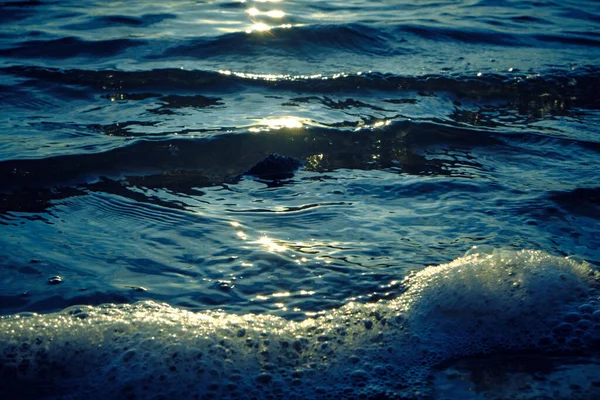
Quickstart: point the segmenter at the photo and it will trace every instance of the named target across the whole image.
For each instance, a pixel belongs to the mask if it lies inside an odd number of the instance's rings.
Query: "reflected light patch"
[[[213,25],[240,25],[244,23],[241,21],[225,21],[221,20],[201,19],[197,19],[194,21],[196,24]]]
[[[270,252],[278,253],[287,250],[286,247],[277,244],[270,238],[266,236],[262,236],[258,241],[258,243],[265,247]]]
[[[303,124],[302,120],[296,117],[281,117],[277,118],[268,118],[260,120],[259,123],[262,126],[249,128],[249,132],[259,132],[264,131],[277,130],[285,128],[292,129],[297,129],[302,128],[304,124]]]
[[[255,17],[259,15],[264,15],[271,18],[278,19],[285,17],[286,13],[281,10],[272,10],[265,12],[260,11],[259,9],[255,7],[251,7],[251,8],[246,9],[246,13],[251,17]]]
[[[314,154],[316,155],[309,156],[306,160],[306,164],[309,168],[316,169],[314,170],[319,169],[323,160],[324,156],[323,154]],[[303,244],[298,244],[299,246],[303,246]]]
[[[246,33],[251,33],[255,31],[262,32],[268,31],[272,28],[268,25],[263,23],[255,23],[257,24],[253,24],[250,28],[246,30]]]
[[[245,12],[251,16],[256,16],[260,14],[260,11],[255,7],[254,7],[247,9]]]
[[[277,19],[279,18],[283,18],[286,15],[285,12],[284,12],[280,10],[273,10],[269,11],[264,13],[268,17]]]
[[[251,73],[239,72],[228,70],[219,70],[218,72],[225,75],[230,75],[235,76],[239,78],[247,79],[273,81],[277,81],[284,80],[288,81],[303,80],[317,79],[324,80],[328,79],[328,77],[321,74],[305,75],[272,74],[257,74]],[[287,25],[282,25],[279,27],[284,27]]]
[[[385,120],[383,121],[377,121],[370,125],[361,125],[355,128],[355,132],[363,129],[375,129],[384,127],[390,125],[392,121],[390,120]]]
[[[301,128],[303,125],[300,119],[293,117],[283,117],[281,118],[264,120],[265,125],[272,129],[291,128]]]

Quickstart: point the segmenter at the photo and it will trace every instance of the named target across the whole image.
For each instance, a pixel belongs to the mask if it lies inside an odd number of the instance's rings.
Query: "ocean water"
[[[594,1],[537,2],[520,0],[358,1],[275,0],[150,2],[145,1],[0,1],[0,389],[6,399],[281,399],[543,399],[600,399],[600,80],[600,3]]]

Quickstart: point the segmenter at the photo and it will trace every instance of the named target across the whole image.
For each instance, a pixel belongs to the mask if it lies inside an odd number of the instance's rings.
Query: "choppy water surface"
[[[90,329],[77,329],[80,352],[97,345],[99,332],[119,328],[126,343],[139,342],[115,315],[129,315],[145,337],[159,337],[170,320],[185,320],[181,348],[204,348],[207,344],[192,343],[199,334],[217,341],[241,323],[247,331],[291,344],[296,333],[306,339],[296,357],[283,348],[269,348],[279,356],[266,360],[254,346],[247,355],[227,358],[228,367],[221,366],[210,352],[215,389],[178,375],[169,382],[189,382],[176,390],[178,397],[312,397],[395,396],[464,398],[455,384],[433,375],[431,369],[465,356],[516,354],[533,348],[544,357],[588,357],[582,363],[596,369],[597,327],[572,327],[583,346],[571,344],[571,331],[553,346],[539,344],[569,312],[589,304],[578,320],[593,320],[597,307],[596,282],[573,286],[581,296],[561,292],[551,300],[538,289],[550,283],[539,276],[559,276],[565,255],[594,272],[600,264],[600,12],[595,1],[532,2],[528,1],[281,1],[120,2],[20,1],[0,2],[0,307],[1,318],[0,387],[22,397],[132,396],[127,382],[142,387],[139,374],[116,383],[110,394],[75,389],[71,380],[45,373],[38,356],[15,355],[14,346],[31,345],[27,324],[15,329],[16,312],[53,313],[75,305],[84,307],[115,303],[106,314],[90,310]],[[429,271],[449,277],[446,284],[426,279],[451,304],[474,304],[447,310],[439,333],[411,315],[430,315],[428,299],[411,292],[410,271]],[[281,179],[263,179],[246,173],[272,153],[299,160],[301,169]],[[72,322],[54,330],[39,329],[69,315],[70,310],[31,322],[48,354],[58,351]],[[498,294],[514,283],[521,308],[506,313],[507,332],[488,320],[472,321],[514,301]],[[477,245],[483,273],[470,270],[464,258],[453,262],[466,268],[425,268],[457,259]],[[225,390],[232,375],[241,374],[252,384],[256,370],[261,391]],[[405,319],[382,328],[380,337],[360,321],[374,319],[374,312]],[[484,385],[469,393],[503,397],[507,385]],[[539,388],[531,396],[594,396],[597,392],[547,392]],[[109,361],[97,367],[109,375],[77,377],[81,385],[111,376]],[[433,336],[431,346],[413,354],[403,350]],[[560,316],[553,319],[538,310],[550,300]],[[153,360],[173,356],[144,343]],[[375,355],[391,349],[408,363]],[[344,340],[337,326],[358,323]],[[352,372],[343,368],[354,356],[362,361]],[[539,321],[524,335],[519,321]],[[73,359],[45,357],[52,363],[73,365]],[[453,319],[464,323],[452,342]],[[521,281],[509,281],[515,269],[524,271]],[[294,377],[292,368],[301,369],[312,379]],[[339,376],[354,376],[358,378],[332,386]],[[515,345],[502,342],[508,334],[520,337]],[[455,350],[439,349],[445,341],[457,343]],[[326,334],[309,331],[313,324],[322,324]],[[565,389],[572,380],[565,372],[559,380]],[[186,366],[195,365],[191,353],[185,353]],[[213,321],[222,311],[225,328]],[[154,371],[150,364],[139,361],[141,370]],[[273,375],[270,364],[288,372]],[[197,333],[198,318],[208,324]],[[297,384],[302,390],[280,391]],[[392,376],[408,383],[391,384]],[[462,363],[455,375],[465,377]]]

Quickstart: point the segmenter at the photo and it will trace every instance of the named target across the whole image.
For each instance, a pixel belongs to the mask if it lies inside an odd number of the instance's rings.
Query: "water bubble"
[[[365,381],[369,379],[369,375],[366,371],[362,370],[356,370],[351,373],[351,379],[356,382],[361,382]]]
[[[576,324],[576,327],[579,329],[586,330],[590,329],[593,325],[589,320],[581,319],[583,320],[579,320]]]
[[[564,319],[567,322],[571,323],[575,323],[581,319],[581,315],[579,313],[575,312],[572,312],[565,314]]]
[[[591,304],[587,303],[578,307],[578,310],[582,313],[586,314],[590,314],[594,313],[595,310],[596,312],[596,307],[595,307]]]
[[[553,330],[554,333],[560,336],[566,336],[572,333],[574,329],[572,324],[566,322],[562,322],[555,326]]]
[[[259,375],[255,378],[255,379],[257,383],[265,385],[271,383],[273,379],[272,375],[271,375],[267,373],[263,373]]]

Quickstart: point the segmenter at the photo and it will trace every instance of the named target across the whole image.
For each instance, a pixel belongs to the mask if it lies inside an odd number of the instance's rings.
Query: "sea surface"
[[[527,1],[523,0],[351,1],[284,0],[126,1],[29,0],[0,2],[0,388],[3,399],[222,399],[487,399],[600,399],[600,96],[600,4],[597,0]]]

